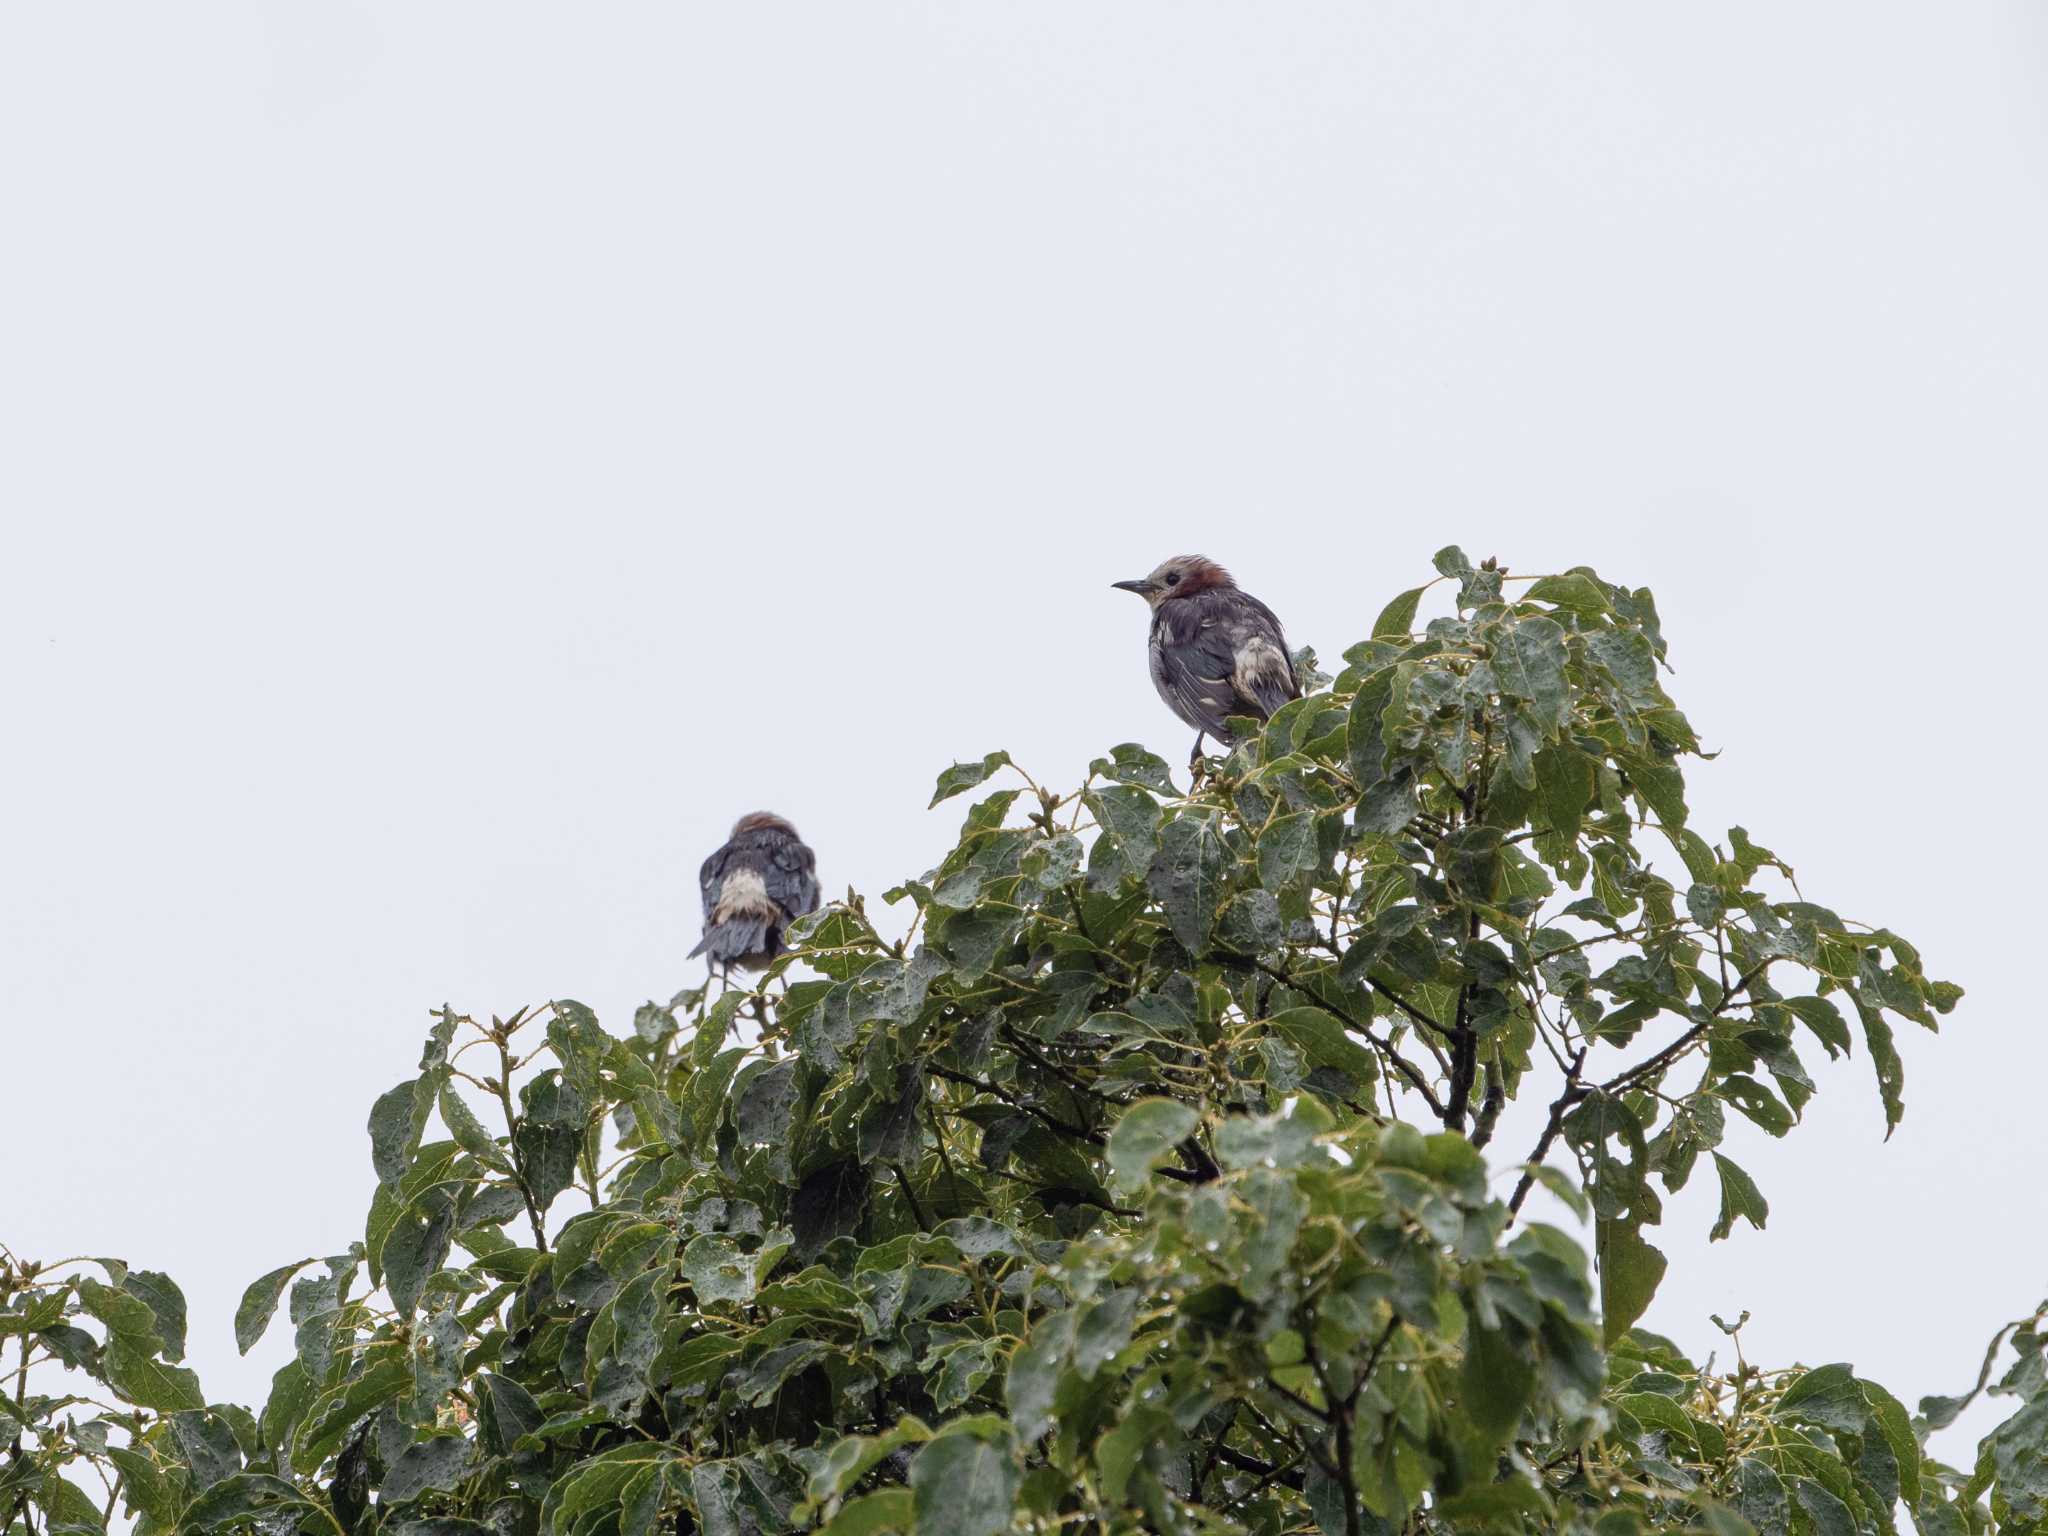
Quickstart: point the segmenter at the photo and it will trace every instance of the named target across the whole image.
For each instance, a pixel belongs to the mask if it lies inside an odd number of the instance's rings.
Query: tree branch
[[[1726,992],[1705,1020],[1695,1025],[1671,1043],[1637,1066],[1627,1069],[1599,1086],[1599,1091],[1611,1095],[1621,1092],[1646,1078],[1664,1070],[1708,1032],[1740,995],[1756,981],[1779,956],[1767,956],[1739,978]]]
[[[1080,1139],[1091,1145],[1100,1146],[1105,1144],[1105,1138],[1099,1133],[1066,1121],[995,1083],[983,1081],[947,1068],[928,1063],[925,1068],[929,1075],[960,1084],[990,1095],[1025,1113],[1032,1115],[1062,1134]]]
[[[1254,961],[1256,968],[1307,998],[1312,1005],[1331,1015],[1347,1028],[1364,1036],[1410,1084],[1420,1094],[1436,1116],[1447,1123],[1446,1111],[1418,1069],[1393,1050],[1391,1043],[1374,1036],[1367,1026],[1301,986],[1287,973],[1262,961]]]
[[[1578,1081],[1589,1046],[1582,1045],[1574,1053],[1566,1078],[1564,1089],[1551,1105],[1545,1127],[1508,1203],[1509,1220],[1513,1221],[1535,1182],[1535,1169],[1540,1166],[1559,1133],[1563,1120],[1570,1109],[1590,1092]]]

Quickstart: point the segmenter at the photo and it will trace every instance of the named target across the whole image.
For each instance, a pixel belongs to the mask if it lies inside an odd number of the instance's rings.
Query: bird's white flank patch
[[[1282,679],[1289,675],[1286,659],[1271,641],[1262,636],[1254,635],[1246,640],[1236,652],[1233,682],[1238,691],[1248,699],[1255,697],[1255,680],[1263,674]]]
[[[741,914],[774,916],[778,910],[769,896],[760,873],[748,867],[730,872],[721,883],[718,901],[713,914],[714,921],[721,923]]]

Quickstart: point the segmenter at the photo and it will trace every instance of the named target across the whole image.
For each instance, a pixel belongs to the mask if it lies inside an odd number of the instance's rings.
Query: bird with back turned
[[[784,950],[786,930],[795,919],[818,909],[820,892],[813,853],[787,819],[765,811],[744,815],[735,824],[727,841],[704,861],[699,871],[705,928],[702,938],[689,955],[706,955],[715,969],[763,970]]]
[[[1198,765],[1206,735],[1229,741],[1228,719],[1236,715],[1265,720],[1302,692],[1278,617],[1262,602],[1239,588],[1227,570],[1202,556],[1186,555],[1166,560],[1146,577],[1111,584],[1142,596],[1152,611],[1148,646],[1151,677],[1161,698],[1178,717],[1198,731],[1190,764]]]

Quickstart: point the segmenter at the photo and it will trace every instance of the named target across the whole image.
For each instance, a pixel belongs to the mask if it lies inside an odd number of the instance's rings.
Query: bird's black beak
[[[1143,596],[1148,596],[1153,589],[1153,584],[1147,579],[1135,579],[1115,582],[1111,584],[1114,589],[1124,590]]]

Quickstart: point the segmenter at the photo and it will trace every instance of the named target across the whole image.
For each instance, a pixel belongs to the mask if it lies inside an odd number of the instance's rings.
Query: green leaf
[[[359,1374],[323,1392],[308,1410],[292,1452],[293,1469],[302,1474],[312,1473],[330,1455],[336,1453],[349,1430],[361,1417],[408,1392],[412,1384],[412,1368],[401,1346],[394,1340],[389,1346],[378,1346]]]
[[[1385,673],[1366,681],[1351,702],[1346,724],[1345,753],[1350,772],[1359,785],[1371,789],[1379,786],[1385,774],[1386,746],[1386,714],[1392,694],[1392,681]],[[1363,818],[1365,813],[1362,807],[1358,815]]]
[[[205,1402],[195,1373],[189,1369],[164,1363],[117,1334],[110,1340],[104,1359],[107,1381],[123,1400],[164,1414],[202,1408]]]
[[[937,941],[955,964],[958,974],[964,979],[971,980],[985,975],[1015,942],[1023,922],[1022,916],[1014,911],[992,906],[951,913],[936,934]]]
[[[1282,1010],[1268,1018],[1266,1025],[1300,1051],[1312,1067],[1329,1067],[1345,1073],[1362,1085],[1373,1081],[1377,1074],[1377,1059],[1369,1049],[1352,1038],[1341,1022],[1323,1009],[1306,1005]]]
[[[486,1448],[497,1456],[509,1455],[519,1440],[537,1429],[546,1418],[536,1399],[519,1383],[497,1373],[485,1372],[478,1377],[481,1438]]]
[[[267,1329],[287,1285],[300,1270],[315,1261],[309,1258],[276,1269],[257,1279],[246,1288],[235,1313],[234,1332],[239,1354],[246,1355]]]
[[[1168,795],[1177,793],[1171,779],[1169,766],[1162,758],[1137,743],[1123,743],[1113,748],[1109,757],[1095,759],[1090,766],[1090,776],[1106,779],[1118,784],[1133,785]]]
[[[1612,1219],[1599,1221],[1597,1243],[1604,1343],[1610,1348],[1628,1332],[1646,1311],[1667,1268],[1665,1255],[1642,1239],[1636,1224]]]
[[[646,1044],[658,1045],[675,1035],[679,1027],[673,1006],[665,1007],[650,1000],[636,1010],[633,1022],[635,1037]]]
[[[1494,826],[1467,826],[1452,834],[1443,844],[1445,868],[1454,892],[1466,899],[1484,904],[1494,901],[1502,871],[1502,831]]]
[[[846,1493],[873,1467],[892,1452],[905,1445],[927,1442],[933,1433],[921,1419],[905,1414],[888,1433],[877,1436],[851,1435],[834,1442],[817,1461],[810,1474],[809,1492],[812,1499],[820,1502]]]
[[[1420,600],[1428,588],[1418,587],[1402,593],[1386,605],[1374,622],[1370,634],[1371,638],[1404,639],[1411,633]]]
[[[128,1447],[110,1446],[107,1452],[108,1459],[121,1471],[124,1500],[130,1508],[160,1523],[175,1523],[179,1499],[170,1481],[152,1457]]]
[[[1812,1520],[1815,1536],[1858,1536],[1858,1522],[1844,1503],[1815,1480],[1802,1477],[1793,1479],[1792,1488],[1796,1499]]]
[[[1258,859],[1261,884],[1266,890],[1277,893],[1284,891],[1315,870],[1320,862],[1315,813],[1299,812],[1275,819],[1258,838]]]
[[[1200,1118],[1191,1106],[1173,1099],[1144,1099],[1130,1106],[1119,1118],[1107,1141],[1107,1157],[1114,1186],[1127,1193],[1136,1193],[1147,1185],[1152,1169],[1195,1130]]]
[[[1101,831],[1101,839],[1110,845],[1122,872],[1142,878],[1150,871],[1157,848],[1161,811],[1156,799],[1142,789],[1123,786],[1109,786],[1087,791],[1083,801]]]
[[[1838,1054],[1848,1055],[1852,1049],[1852,1037],[1840,1011],[1829,999],[1817,996],[1798,996],[1784,999],[1783,1006],[1796,1016],[1822,1043],[1831,1059]]]
[[[1843,1361],[1813,1368],[1803,1373],[1785,1390],[1772,1411],[1778,1416],[1804,1419],[1852,1432],[1860,1432],[1869,1415],[1855,1381],[1853,1366]]]
[[[1475,1317],[1468,1328],[1462,1376],[1467,1415],[1496,1443],[1506,1437],[1515,1427],[1536,1392],[1538,1366],[1526,1346],[1500,1332],[1480,1326]]]
[[[449,1491],[454,1489],[471,1467],[475,1445],[459,1435],[438,1435],[413,1444],[398,1456],[389,1468],[379,1489],[380,1502],[387,1504],[403,1503],[430,1491]]]
[[[1903,1117],[1903,1065],[1895,1047],[1893,1033],[1879,1010],[1866,1004],[1859,994],[1857,1008],[1878,1083],[1885,1116],[1887,1141]]]
[[[1570,718],[1570,697],[1565,677],[1567,657],[1563,628],[1553,619],[1536,615],[1508,621],[1500,626],[1492,663],[1504,694],[1527,700],[1544,726],[1554,732]]]
[[[1214,817],[1188,813],[1166,824],[1149,876],[1149,888],[1162,907],[1176,938],[1191,955],[1201,955],[1208,947],[1222,899],[1230,860]]]
[[[419,1092],[426,1079],[413,1079],[400,1084],[380,1096],[373,1105],[368,1121],[373,1163],[380,1181],[386,1185],[395,1184],[403,1174],[420,1142],[433,1095]]]
[[[743,1303],[752,1299],[756,1287],[754,1261],[729,1237],[719,1234],[703,1234],[691,1240],[684,1251],[681,1265],[683,1276],[691,1284],[700,1304],[719,1301]]]
[[[445,1308],[417,1322],[412,1343],[413,1384],[410,1403],[402,1407],[402,1416],[414,1423],[432,1427],[443,1399],[460,1382],[462,1350],[467,1342],[467,1331],[451,1310]]]
[[[410,1314],[427,1282],[447,1261],[453,1232],[455,1211],[453,1196],[445,1186],[433,1186],[400,1210],[383,1242],[382,1259],[386,1289],[400,1315]]]
[[[53,1536],[77,1536],[81,1533],[97,1533],[105,1529],[98,1507],[79,1487],[52,1470],[43,1476],[41,1500],[46,1526]],[[32,1531],[34,1527],[23,1524],[22,1529]]]
[[[465,1151],[497,1172],[511,1173],[511,1164],[496,1140],[451,1085],[444,1084],[439,1091],[438,1102],[441,1118],[455,1142]]]
[[[910,1532],[914,1518],[914,1495],[910,1489],[898,1487],[879,1490],[847,1503],[821,1531],[820,1536],[879,1536],[883,1533]]]
[[[983,783],[1012,760],[1006,751],[996,751],[986,755],[979,762],[954,764],[939,775],[928,809]]]
[[[614,1447],[583,1460],[568,1470],[551,1488],[543,1508],[543,1523],[550,1531],[563,1532],[596,1527],[604,1519],[618,1515],[647,1484],[642,1479],[677,1461],[677,1452],[661,1443],[639,1442]],[[699,1473],[722,1464],[706,1462],[694,1469]]]
[[[1921,1498],[1920,1450],[1905,1408],[1889,1391],[1875,1383],[1859,1379],[1856,1384],[1871,1412],[1871,1417],[1897,1462],[1901,1491],[1909,1508],[1917,1507]]]
[[[1544,748],[1535,755],[1534,764],[1537,780],[1537,801],[1549,826],[1564,838],[1576,838],[1584,812],[1594,801],[1596,789],[1595,764],[1589,756],[1570,745]]]
[[[799,1061],[795,1058],[785,1058],[752,1075],[740,1089],[734,1110],[734,1126],[743,1145],[785,1143],[790,1133],[793,1115],[800,1096]]]
[[[187,1312],[185,1296],[169,1275],[149,1270],[130,1270],[123,1281],[123,1289],[144,1301],[153,1313],[157,1333],[162,1341],[161,1357],[173,1363],[183,1360],[186,1338]]]
[[[1624,699],[1637,705],[1648,705],[1656,701],[1655,660],[1650,643],[1641,633],[1631,630],[1603,629],[1585,635],[1584,642],[1588,656],[1609,676]]]
[[[118,1341],[151,1356],[160,1352],[162,1343],[155,1312],[140,1297],[88,1277],[80,1282],[78,1294],[86,1310],[108,1328],[110,1342]]]
[[[184,1510],[179,1528],[190,1531],[223,1530],[250,1523],[249,1516],[261,1516],[265,1522],[290,1510],[294,1525],[308,1521],[330,1526],[333,1516],[310,1500],[289,1480],[263,1473],[242,1472],[218,1482]],[[280,1528],[293,1528],[279,1521]]]
[[[1314,1100],[1303,1096],[1289,1107],[1271,1115],[1230,1115],[1217,1127],[1214,1139],[1217,1159],[1229,1169],[1263,1166],[1290,1168],[1315,1159],[1316,1138],[1330,1130],[1332,1122],[1329,1112]]]
[[[928,1443],[912,1461],[909,1472],[916,1536],[997,1536],[1010,1530],[1021,1472],[1009,1450],[967,1433],[951,1433]]]
[[[1718,1152],[1713,1154],[1720,1180],[1721,1201],[1719,1217],[1710,1234],[1710,1240],[1720,1240],[1728,1236],[1737,1217],[1747,1220],[1755,1229],[1762,1230],[1768,1217],[1768,1204],[1749,1175],[1735,1163]]]
[[[1596,620],[1604,618],[1612,609],[1602,585],[1589,575],[1576,572],[1542,577],[1530,585],[1525,594],[1525,600],[1549,603],[1587,619]]]

